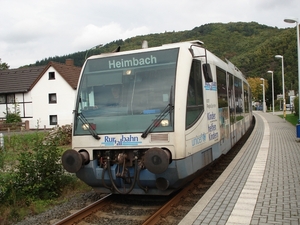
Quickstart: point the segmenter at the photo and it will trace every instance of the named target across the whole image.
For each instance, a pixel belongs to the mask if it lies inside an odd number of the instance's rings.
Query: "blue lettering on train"
[[[143,142],[139,141],[139,137],[137,136],[131,136],[133,135],[126,136],[122,135],[121,138],[118,139],[114,137],[110,136],[104,136],[104,141],[100,144],[102,144],[106,146],[131,146],[138,145],[142,143]]]
[[[206,82],[204,88],[205,86],[205,90],[213,91],[217,91],[217,86],[216,82]]]
[[[214,124],[210,124],[209,126],[208,124],[208,132],[211,132],[216,130],[217,128],[218,127]]]
[[[213,132],[209,134],[209,140],[217,139],[219,135],[218,132]]]
[[[196,137],[192,139],[192,146],[195,146],[205,142],[206,140],[206,134],[204,133],[200,134],[199,136],[197,135]]]
[[[212,112],[208,112],[207,115],[207,120],[216,120],[216,114]]]

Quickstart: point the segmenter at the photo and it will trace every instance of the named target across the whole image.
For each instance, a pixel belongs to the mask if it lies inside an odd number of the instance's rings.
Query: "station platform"
[[[264,113],[260,111],[254,111],[256,122],[254,129],[247,141],[238,154],[231,163],[213,185],[179,224],[182,225],[224,224],[233,225],[237,224],[241,225],[246,224],[300,224],[300,143],[296,136],[296,128],[277,115],[273,115],[273,113]]]

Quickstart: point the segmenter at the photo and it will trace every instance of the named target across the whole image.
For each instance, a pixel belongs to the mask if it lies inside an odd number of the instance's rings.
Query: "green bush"
[[[20,111],[18,103],[16,103],[13,105],[13,109],[12,112],[10,108],[8,108],[8,112],[6,114],[5,112],[6,116],[6,123],[13,123],[22,122],[20,115]]]
[[[17,161],[16,166],[12,161],[9,171],[0,175],[0,202],[11,205],[13,205],[17,202],[21,202],[29,204],[34,200],[39,199],[48,199],[59,196],[64,186],[65,186],[70,182],[74,181],[66,175],[61,164],[61,156],[63,149],[59,148],[58,145],[60,143],[59,136],[45,139],[44,135],[40,135],[41,133],[37,132],[37,133],[29,135],[27,142],[23,135],[14,135],[6,140],[6,149],[13,149],[13,151],[18,152],[17,157],[14,161]],[[20,146],[24,146],[24,149],[19,150]]]
[[[37,141],[40,140],[40,141],[44,139],[48,135],[46,132],[42,132],[28,133],[24,132],[24,133],[16,135],[10,135],[4,136],[4,149],[6,149],[14,152],[21,151],[28,151],[32,149]]]
[[[37,213],[43,210],[41,206],[52,201],[68,190],[78,188],[78,180],[75,175],[71,175],[65,172],[61,164],[61,155],[65,147],[58,147],[65,144],[70,144],[71,140],[71,126],[65,126],[60,128],[58,127],[49,132],[19,133],[21,134],[6,135],[4,138],[4,151],[0,151],[0,221],[4,221],[4,224],[10,224],[18,221],[22,219],[27,215]]]
[[[0,170],[3,169],[4,165],[4,151],[0,146]]]
[[[22,122],[20,115],[16,113],[7,113],[6,116],[6,123],[15,123]]]
[[[23,196],[27,196],[31,198],[46,199],[58,196],[61,190],[61,184],[60,186],[61,177],[63,174],[63,170],[60,164],[61,152],[63,151],[57,147],[54,140],[52,143],[44,143],[41,141],[36,143],[36,146],[30,151],[22,152],[18,160],[19,164],[17,166],[16,179],[16,188]]]

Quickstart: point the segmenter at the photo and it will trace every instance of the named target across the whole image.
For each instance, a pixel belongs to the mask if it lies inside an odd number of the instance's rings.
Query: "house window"
[[[15,103],[15,95],[13,94],[8,94],[7,97],[7,103]]]
[[[6,99],[5,95],[0,95],[0,105],[2,103],[6,103]]]
[[[53,93],[49,94],[49,101],[50,105],[52,103],[57,103],[57,100],[56,93]]]
[[[47,73],[49,74],[49,80],[54,80],[55,78],[55,72],[51,72]]]
[[[49,116],[50,124],[51,125],[57,125],[57,115],[51,115]]]

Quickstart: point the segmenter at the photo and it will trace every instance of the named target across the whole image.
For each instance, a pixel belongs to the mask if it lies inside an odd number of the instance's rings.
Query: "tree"
[[[0,70],[10,69],[8,68],[10,67],[7,63],[3,62],[5,63],[1,63],[1,57],[0,59]]]
[[[251,88],[253,99],[254,101],[258,101],[263,99],[263,89],[262,85],[263,81],[258,77],[248,77],[247,80]],[[268,83],[266,79],[264,83],[265,85],[265,92],[266,92],[268,88]]]

